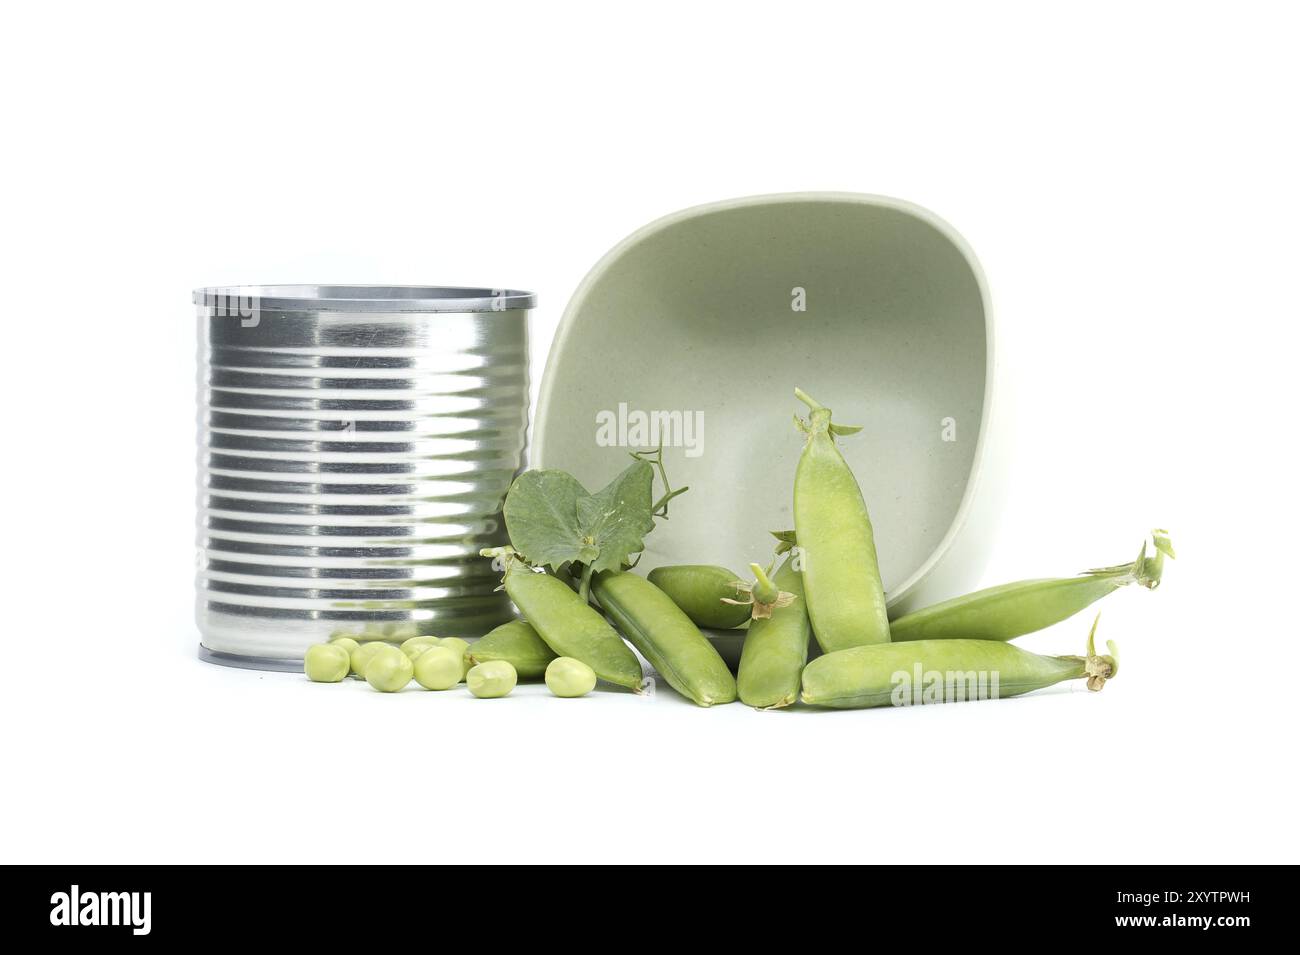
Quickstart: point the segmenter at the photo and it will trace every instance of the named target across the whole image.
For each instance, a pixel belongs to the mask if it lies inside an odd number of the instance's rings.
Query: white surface
[[[810,4],[568,9],[519,4],[487,14],[393,6],[150,5],[6,12],[5,217],[5,564],[11,675],[0,698],[4,775],[0,859],[17,862],[457,860],[753,861],[1296,861],[1294,537],[1297,197],[1295,20],[1279,6],[1088,4],[1073,15],[1035,4],[865,9]],[[202,665],[193,658],[194,337],[188,291],[203,284],[273,282],[507,283],[539,292],[535,355],[585,270],[617,239],[664,212],[730,195],[833,188],[900,196],[935,210],[969,238],[988,274],[1015,394],[1016,465],[988,583],[1127,560],[1149,526],[1169,526],[1180,554],[1159,593],[1123,592],[1106,602],[1101,631],[1124,648],[1123,673],[1104,691],[895,712],[762,714],[736,706],[700,711],[670,696],[559,701],[528,691],[499,702],[413,692],[396,697]],[[343,837],[343,813],[423,804],[465,814],[466,825],[440,829],[441,843]],[[1023,642],[1036,651],[1078,652],[1087,628],[1083,617]]]

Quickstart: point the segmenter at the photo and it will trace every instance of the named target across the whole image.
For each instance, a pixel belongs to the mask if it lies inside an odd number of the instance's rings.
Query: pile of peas
[[[455,688],[463,682],[474,697],[485,699],[505,697],[513,691],[521,676],[515,665],[509,659],[493,658],[490,644],[481,659],[472,652],[471,644],[461,638],[424,635],[408,638],[399,645],[379,639],[360,642],[352,635],[335,635],[329,642],[310,646],[304,657],[304,672],[310,681],[339,684],[350,675],[365,682],[379,692],[389,693],[401,691],[413,681],[426,690],[443,691]],[[552,654],[538,674],[534,674],[531,661],[520,657],[527,676],[541,675],[555,697],[574,698],[586,695],[596,686],[596,675],[588,665],[578,660]]]

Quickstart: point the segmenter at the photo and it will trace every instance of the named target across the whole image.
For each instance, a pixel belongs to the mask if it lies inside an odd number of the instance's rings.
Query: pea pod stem
[[[795,386],[794,392],[795,396],[813,411],[826,410],[823,406],[800,388]]]
[[[1144,540],[1137,559],[1129,564],[1091,570],[1084,573],[1092,575],[1114,575],[1131,577],[1125,583],[1135,582],[1147,589],[1155,590],[1161,582],[1165,558],[1175,559],[1176,555],[1166,529],[1154,529],[1150,535],[1150,543],[1155,552],[1153,556],[1147,556],[1148,541]]]
[[[775,609],[787,607],[795,599],[795,595],[783,590],[769,579],[767,570],[757,563],[750,563],[750,568],[756,579],[752,583],[740,580],[733,581],[733,586],[748,596],[744,599],[721,598],[721,602],[739,606],[748,606],[752,608],[749,617],[754,621],[769,618]]]
[[[763,567],[756,563],[751,563],[750,568],[755,577],[755,582],[751,590],[756,603],[760,602],[768,604],[775,603],[779,596],[780,590],[769,578]]]
[[[810,417],[808,422],[804,422],[796,416],[796,425],[806,434],[812,435],[820,428],[824,427],[831,435],[846,436],[860,432],[863,427],[838,424],[832,422],[831,417],[832,413],[830,409],[822,405],[797,386],[794,391],[797,398],[808,406],[810,410]]]
[[[1075,577],[1026,580],[997,586],[959,597],[901,616],[890,623],[891,638],[894,642],[937,639],[973,639],[1006,641],[1047,627],[1067,619],[1117,589],[1133,583],[1152,590],[1159,586],[1166,556],[1174,556],[1166,531],[1158,530],[1152,533],[1153,556],[1148,556],[1148,543],[1144,542],[1136,560],[1130,563],[1091,570]]]
[[[733,570],[715,565],[664,565],[651,570],[647,576],[649,581],[665,593],[697,626],[718,629],[734,629],[743,626],[751,617],[752,605],[748,599],[738,599],[744,594],[745,584]]]
[[[1097,655],[1095,649],[1095,636],[1101,613],[1097,612],[1090,630],[1087,643],[1087,653],[1084,659],[1085,671],[1088,677],[1087,684],[1089,691],[1100,691],[1108,679],[1112,679],[1118,674],[1119,662],[1119,654],[1116,642],[1107,639],[1108,655],[1102,656]]]

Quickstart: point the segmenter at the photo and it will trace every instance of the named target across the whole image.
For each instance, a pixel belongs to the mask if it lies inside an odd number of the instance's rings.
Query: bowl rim
[[[995,327],[992,300],[985,274],[969,243],[951,224],[927,208],[899,198],[875,194],[835,191],[803,191],[799,192],[762,194],[698,204],[660,217],[633,231],[607,251],[588,271],[568,301],[554,334],[544,367],[535,417],[529,466],[543,467],[554,466],[546,461],[546,435],[543,426],[556,385],[552,369],[570,334],[573,316],[611,265],[637,244],[666,229],[693,218],[754,206],[796,203],[844,203],[889,209],[910,215],[936,230],[960,252],[976,283],[984,319],[986,345],[984,394],[979,433],[969,474],[957,511],[942,538],[921,565],[886,596],[890,607],[906,599],[928,577],[954,545],[970,517],[986,465],[995,396],[996,368]]]

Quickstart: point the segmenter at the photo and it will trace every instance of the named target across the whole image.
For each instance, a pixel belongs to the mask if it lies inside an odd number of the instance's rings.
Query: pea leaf
[[[593,571],[618,570],[630,554],[643,549],[644,536],[654,529],[652,492],[654,477],[653,468],[646,461],[636,461],[600,491],[577,501],[577,514],[585,539],[592,542],[598,550],[598,554],[583,561],[592,565]]]
[[[504,514],[512,546],[532,564],[558,569],[565,563],[576,561],[591,565],[594,570],[617,570],[632,553],[642,550],[644,536],[654,528],[652,496],[654,473],[648,462],[636,461],[596,494],[589,494],[575,478],[560,470],[538,470],[526,472],[515,481],[505,499]]]
[[[514,481],[504,502],[504,515],[512,546],[530,562],[536,565],[548,565],[557,570],[565,562],[584,559],[583,535],[577,517],[577,501],[590,495],[575,478],[563,471],[544,469],[525,472]]]

